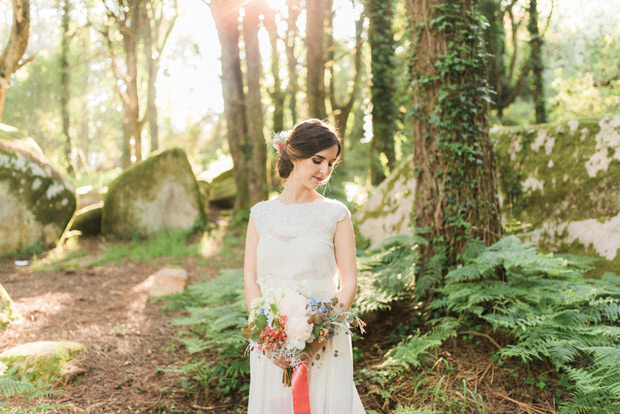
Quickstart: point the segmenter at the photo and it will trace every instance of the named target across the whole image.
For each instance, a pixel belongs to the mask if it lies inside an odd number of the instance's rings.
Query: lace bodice
[[[277,199],[261,202],[252,207],[250,216],[255,224],[259,237],[257,252],[257,275],[259,279],[264,278],[280,282],[307,281],[312,285],[313,281],[330,282],[330,286],[337,286],[337,268],[334,251],[334,236],[337,223],[350,214],[346,206],[339,201],[323,198],[310,203],[298,204],[284,204]]]

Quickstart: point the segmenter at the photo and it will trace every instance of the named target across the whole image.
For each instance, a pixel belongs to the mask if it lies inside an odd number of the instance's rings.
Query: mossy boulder
[[[402,233],[413,224],[415,209],[414,210],[415,181],[413,163],[413,156],[411,155],[398,166],[373,192],[364,206],[358,210],[354,218],[357,230],[361,236],[367,238],[373,246],[388,236]]]
[[[178,147],[154,154],[146,160],[131,167],[113,181],[108,187],[108,191],[104,199],[102,215],[102,234],[107,237],[119,239],[128,239],[136,236],[147,237],[168,229],[187,230],[207,221],[204,206],[193,171],[184,151]]]
[[[18,317],[18,313],[16,309],[12,300],[2,285],[0,283],[0,332],[14,320]]]
[[[75,357],[84,351],[85,347],[81,344],[76,342],[52,341],[38,341],[19,345],[3,352],[0,355],[0,362],[4,363],[9,369],[15,368],[18,373],[27,375],[30,380],[48,382],[53,379],[61,377],[66,371]]]
[[[103,208],[103,202],[99,202],[99,203],[88,206],[81,209],[76,212],[70,225],[70,230],[80,231],[84,235],[97,235],[101,234],[101,223]]]
[[[502,213],[505,221],[515,220],[528,225],[533,232],[532,239],[544,247],[565,252],[598,256],[620,265],[620,116],[608,116],[600,119],[585,119],[523,127],[506,127],[494,129],[492,133],[495,143],[501,193]]]
[[[210,184],[208,192],[209,203],[222,208],[233,208],[237,191],[237,187],[233,171],[232,169],[224,172],[214,178]]]
[[[19,139],[0,139],[0,257],[26,250],[36,245],[45,248],[54,246],[64,231],[76,208],[76,199],[73,189],[50,164],[34,140],[29,137]],[[1,137],[20,138],[21,136],[14,128],[0,124]]]
[[[491,129],[497,163],[500,199],[503,220],[507,224],[521,223],[534,232],[531,238],[544,248],[562,252],[597,256],[614,261],[607,266],[611,268],[620,264],[620,115],[598,119],[583,119],[521,127],[501,127]],[[413,190],[415,185],[414,160],[410,156],[375,191],[364,206],[359,210],[355,218],[360,234],[374,243],[384,237],[402,232],[412,221],[414,210]]]

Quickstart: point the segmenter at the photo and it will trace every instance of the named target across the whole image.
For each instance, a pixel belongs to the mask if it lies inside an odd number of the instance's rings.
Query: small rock
[[[79,353],[83,352],[85,348],[82,344],[76,342],[54,341],[38,341],[19,345],[3,352],[0,355],[0,361],[4,363],[9,368],[17,368],[18,372],[26,374],[34,380],[41,380],[46,382],[53,378],[62,378],[70,367],[70,363]]]
[[[176,293],[180,293],[184,291],[188,277],[187,273],[184,269],[176,268],[164,268],[152,275],[152,285],[149,292],[149,297],[153,298]]]

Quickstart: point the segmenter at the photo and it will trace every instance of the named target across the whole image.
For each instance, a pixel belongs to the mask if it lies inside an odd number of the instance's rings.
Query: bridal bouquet
[[[262,297],[254,300],[251,305],[249,321],[243,330],[245,337],[253,342],[257,348],[273,357],[284,359],[291,361],[291,367],[285,370],[283,374],[283,382],[286,386],[290,386],[294,368],[301,364],[303,355],[311,353],[311,343],[315,341],[321,343],[331,339],[339,328],[350,333],[350,326],[360,326],[363,333],[363,322],[351,312],[338,306],[338,299],[334,298],[327,302],[322,302],[288,288],[264,289]]]

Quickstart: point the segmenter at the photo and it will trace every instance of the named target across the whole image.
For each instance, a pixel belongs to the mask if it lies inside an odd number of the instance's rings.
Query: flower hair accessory
[[[281,153],[282,149],[286,146],[286,142],[291,132],[290,130],[285,130],[287,131],[283,131],[276,133],[273,134],[273,140],[269,142],[278,153]]]

